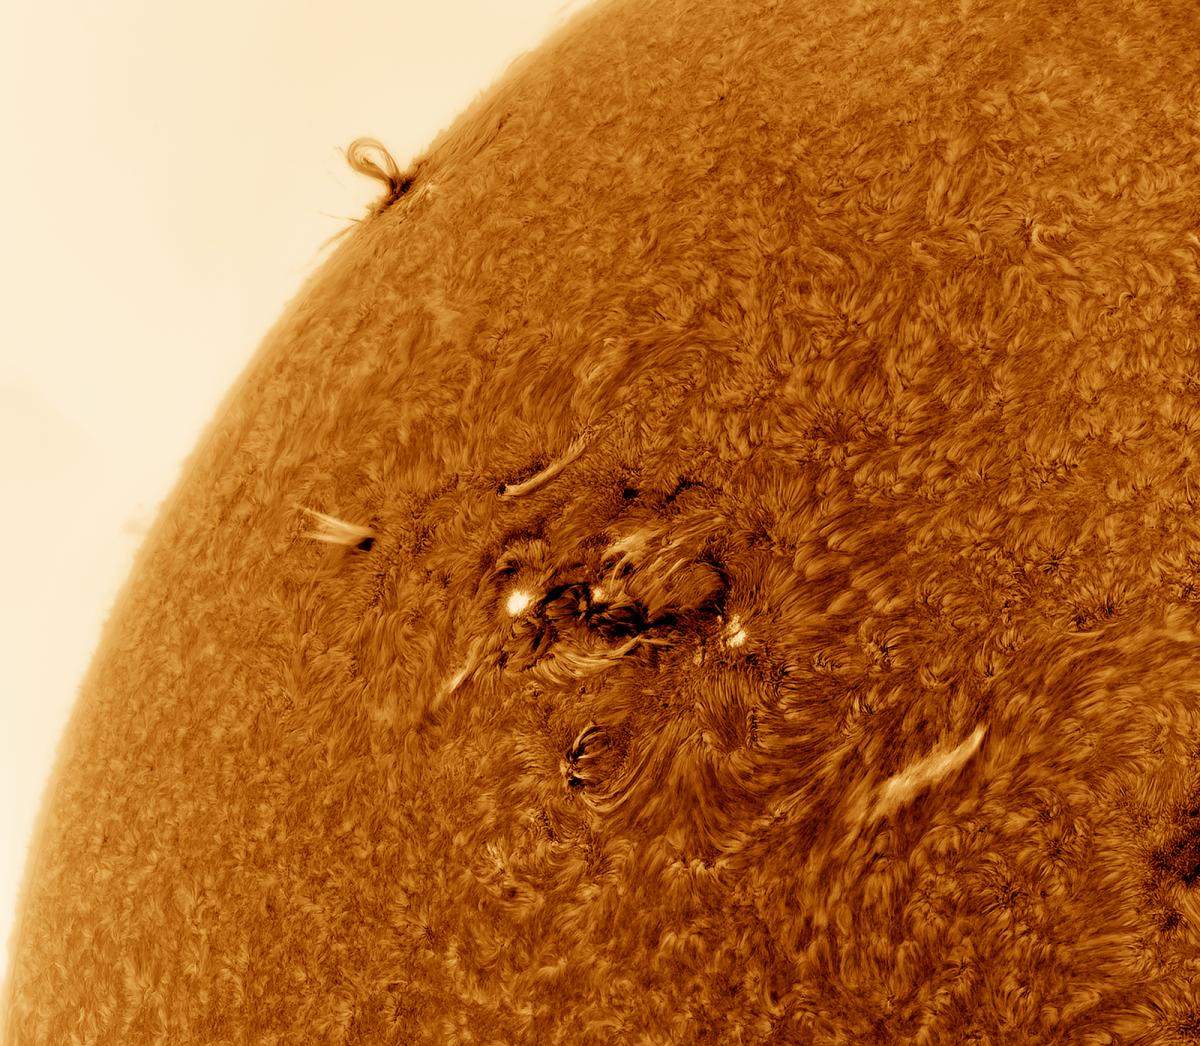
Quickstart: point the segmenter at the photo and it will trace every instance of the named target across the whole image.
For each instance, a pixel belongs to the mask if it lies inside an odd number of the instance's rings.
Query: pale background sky
[[[0,979],[6,974],[14,911],[31,830],[59,740],[103,623],[148,527],[216,406],[305,278],[331,252],[319,246],[379,195],[381,184],[349,169],[343,151],[360,134],[380,138],[403,169],[522,53],[533,48],[587,0],[440,0],[436,3],[372,0],[68,0],[63,4],[0,4],[0,370],[0,578],[0,803]]]

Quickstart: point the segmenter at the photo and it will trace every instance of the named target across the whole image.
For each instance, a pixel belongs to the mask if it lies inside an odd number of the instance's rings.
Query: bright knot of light
[[[730,634],[727,639],[727,645],[731,647],[736,647],[742,645],[747,638],[745,630],[741,626],[740,616],[734,616],[729,626],[728,630]]]
[[[529,592],[517,589],[513,591],[509,596],[507,601],[506,608],[509,613],[514,616],[519,615],[529,606],[532,601],[532,596]]]

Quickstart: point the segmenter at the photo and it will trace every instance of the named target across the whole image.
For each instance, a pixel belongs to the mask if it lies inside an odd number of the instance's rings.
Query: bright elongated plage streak
[[[404,169],[372,138],[349,154],[384,193],[281,318],[165,507],[104,633],[47,795],[14,944],[7,1044],[311,1044],[607,1046],[611,1044],[1172,1046],[1200,1041],[1200,354],[1199,4],[1183,0],[603,0],[513,69]]]
[[[964,741],[951,749],[936,750],[906,767],[902,772],[891,777],[881,786],[875,812],[881,815],[889,812],[910,798],[920,790],[936,783],[964,765],[978,749],[986,732],[986,726],[981,725]]]

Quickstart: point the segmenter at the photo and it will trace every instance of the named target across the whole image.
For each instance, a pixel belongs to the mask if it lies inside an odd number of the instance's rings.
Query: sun
[[[506,608],[509,614],[513,616],[517,616],[527,609],[532,602],[533,598],[532,594],[526,590],[522,589],[515,589],[509,594],[506,604]]]

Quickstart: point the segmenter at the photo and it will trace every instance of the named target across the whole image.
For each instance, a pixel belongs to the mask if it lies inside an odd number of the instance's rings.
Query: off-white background
[[[378,196],[382,186],[347,167],[343,149],[360,134],[378,137],[403,168],[520,54],[535,47],[587,0],[325,0],[68,0],[63,4],[0,4],[0,266],[0,580],[0,940],[0,977],[7,969],[14,910],[32,828],[60,736],[103,624],[145,532],[221,398],[301,282],[332,250],[319,246]]]

